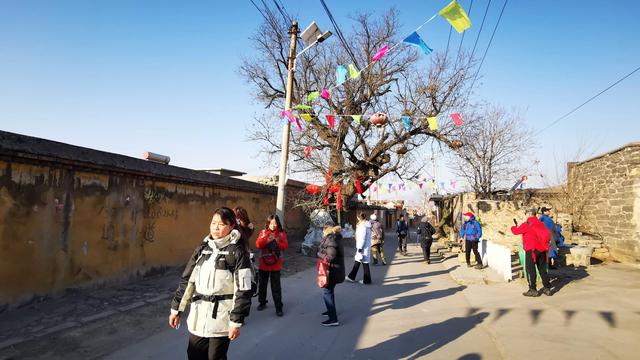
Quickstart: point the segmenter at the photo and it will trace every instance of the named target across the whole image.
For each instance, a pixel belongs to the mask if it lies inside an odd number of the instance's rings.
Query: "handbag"
[[[318,273],[317,278],[317,283],[320,288],[324,288],[327,287],[329,279],[329,266],[330,266],[329,262],[326,257],[325,257],[318,259],[317,266]]]

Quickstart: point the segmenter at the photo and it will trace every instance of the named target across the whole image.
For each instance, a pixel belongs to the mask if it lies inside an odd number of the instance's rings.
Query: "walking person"
[[[424,260],[427,264],[430,264],[430,258],[431,248],[433,240],[433,236],[436,232],[435,229],[428,220],[427,216],[424,216],[421,220],[417,227],[417,236],[422,248]]]
[[[345,277],[344,251],[342,241],[341,226],[326,226],[323,232],[323,239],[320,245],[318,253],[319,258],[326,258],[329,263],[329,273],[327,285],[323,289],[323,298],[327,311],[321,314],[329,318],[320,324],[326,326],[339,326],[334,294],[336,285],[342,283]]]
[[[405,220],[404,215],[400,215],[400,216],[396,223],[396,231],[398,238],[399,249],[401,254],[407,256],[407,236],[409,230],[407,222]]]
[[[196,249],[188,261],[171,304],[171,312],[168,323],[173,329],[178,329],[182,313],[186,310],[186,306],[190,304],[190,311],[187,320],[189,339],[187,351],[188,359],[227,359],[226,355],[231,341],[240,337],[240,328],[244,322],[244,318],[249,315],[251,303],[251,289],[252,275],[249,255],[243,245],[239,243],[241,237],[234,213],[231,209],[224,207],[215,210],[210,225],[210,232]]]
[[[371,277],[369,264],[371,248],[371,225],[364,213],[360,213],[357,218],[358,220],[355,233],[356,247],[356,253],[354,257],[355,261],[352,269],[348,276],[345,278],[347,281],[354,282],[361,264],[362,264],[364,273],[363,281],[358,281],[363,284],[371,284]]]
[[[482,260],[478,249],[478,245],[482,235],[482,228],[480,224],[476,219],[474,213],[468,212],[462,215],[465,221],[461,227],[460,234],[461,242],[464,241],[465,245],[465,256],[467,267],[472,267],[470,260],[471,251],[473,251],[475,257],[477,269],[483,269]]]
[[[526,222],[512,227],[511,231],[514,235],[518,235],[522,234],[523,246],[525,253],[525,265],[528,277],[529,289],[522,294],[525,296],[536,297],[540,295],[536,286],[536,266],[542,280],[543,286],[542,292],[548,296],[552,296],[550,283],[546,268],[547,252],[549,245],[550,232],[536,216],[537,209],[533,208],[524,212],[527,217]]]
[[[384,231],[381,223],[377,219],[376,213],[370,216],[371,230],[371,244],[372,253],[373,265],[377,265],[379,260],[382,265],[386,265],[386,261],[384,255],[383,249],[384,241]]]
[[[269,280],[271,283],[271,291],[277,317],[283,316],[283,309],[281,283],[280,280],[281,276],[280,271],[281,271],[283,262],[280,253],[288,248],[288,240],[277,215],[272,215],[267,218],[265,229],[261,231],[256,242],[256,248],[261,251],[261,257],[259,263],[259,291],[258,298],[259,304],[256,310],[261,311],[266,308],[267,300],[267,287]]]

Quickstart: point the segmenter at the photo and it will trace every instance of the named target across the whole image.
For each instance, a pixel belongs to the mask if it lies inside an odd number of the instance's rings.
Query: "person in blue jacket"
[[[539,219],[544,225],[551,233],[549,248],[549,259],[550,257],[549,266],[551,268],[556,268],[557,264],[558,246],[560,246],[560,242],[558,234],[558,226],[553,220],[550,216],[551,207],[542,207],[540,212]]]
[[[460,234],[461,241],[465,241],[465,253],[467,266],[471,268],[470,259],[471,250],[473,250],[476,261],[476,268],[481,269],[483,268],[482,261],[478,248],[479,241],[482,236],[482,228],[479,222],[475,218],[474,213],[468,212],[463,214],[464,223],[461,227]]]

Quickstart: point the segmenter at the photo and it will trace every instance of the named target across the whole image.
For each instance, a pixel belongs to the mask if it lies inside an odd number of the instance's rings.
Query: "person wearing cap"
[[[384,231],[381,224],[377,219],[376,213],[370,216],[371,232],[371,243],[372,253],[373,265],[377,265],[379,259],[382,265],[386,265],[386,262],[383,251],[384,237]]]
[[[528,277],[529,290],[523,293],[524,296],[535,297],[539,296],[536,285],[536,266],[543,283],[543,287],[542,291],[546,296],[551,296],[551,292],[549,279],[546,268],[547,252],[549,245],[550,232],[536,216],[537,210],[536,208],[527,209],[524,215],[528,217],[525,222],[518,226],[513,226],[510,231],[515,235],[522,235],[523,245],[525,252],[525,265]]]
[[[553,220],[550,216],[550,210],[552,210],[552,207],[548,207],[542,206],[539,216],[539,219],[544,225],[551,233],[550,241],[549,246],[549,267],[554,269],[557,264],[557,254],[559,242],[557,231],[557,226]]]
[[[464,222],[460,230],[460,235],[461,241],[465,241],[465,254],[467,266],[471,267],[470,259],[471,251],[473,251],[476,261],[476,268],[481,269],[483,268],[482,261],[478,248],[479,241],[482,236],[482,228],[480,224],[476,219],[473,213],[469,212],[463,214]]]

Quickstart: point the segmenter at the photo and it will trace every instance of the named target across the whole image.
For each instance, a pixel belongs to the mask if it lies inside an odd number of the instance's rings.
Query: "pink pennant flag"
[[[333,115],[326,115],[326,118],[329,125],[331,129],[334,129],[335,125],[335,116]]]
[[[379,49],[374,55],[372,59],[373,62],[380,60],[389,50],[388,45],[385,45]]]
[[[285,110],[287,111],[282,111],[282,118],[285,119],[283,118],[287,117],[290,123],[294,121],[294,117],[291,111],[289,110]]]
[[[304,130],[303,129],[301,125],[300,120],[300,119],[296,117],[294,118],[297,125],[300,131]]]
[[[420,189],[422,189],[424,184],[422,183],[420,183],[418,184]]]
[[[461,125],[465,122],[464,121],[460,115],[459,113],[453,113],[455,114],[451,114],[451,116],[453,120],[455,125]]]
[[[323,89],[321,93],[321,97],[327,100],[330,98],[330,94],[328,90],[327,89]]]
[[[311,146],[306,146],[304,149],[304,153],[306,158],[310,158],[311,154],[312,148]]]

